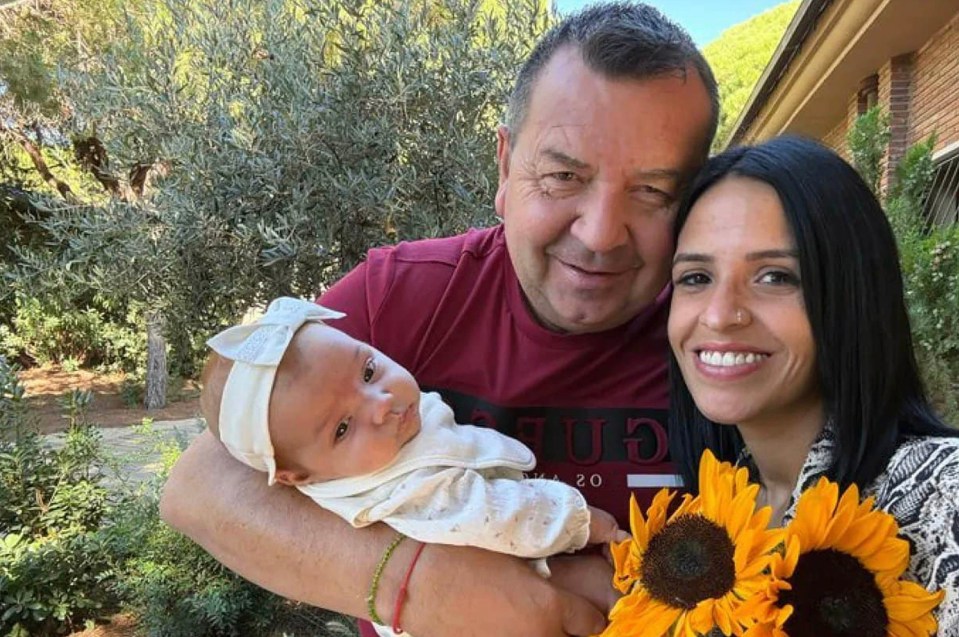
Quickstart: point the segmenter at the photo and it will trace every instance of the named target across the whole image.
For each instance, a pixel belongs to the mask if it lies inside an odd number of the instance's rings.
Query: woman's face
[[[821,397],[818,385],[814,341],[804,305],[797,250],[776,191],[763,182],[735,176],[724,178],[702,195],[692,209],[678,240],[672,271],[674,290],[668,328],[670,344],[685,380],[700,411],[714,422],[743,425],[772,422],[780,425],[821,412]]]

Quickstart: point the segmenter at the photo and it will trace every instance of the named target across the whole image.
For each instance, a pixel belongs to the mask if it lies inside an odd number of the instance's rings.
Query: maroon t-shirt
[[[530,314],[507,252],[501,225],[449,238],[417,241],[369,251],[367,260],[322,295],[321,304],[347,313],[335,326],[361,340],[368,342],[410,370],[425,391],[437,391],[454,410],[458,422],[487,426],[525,442],[538,457],[533,476],[559,479],[580,489],[590,504],[611,512],[628,529],[628,495],[633,490],[642,503],[648,502],[659,487],[676,483],[666,441],[668,289],[663,291],[653,304],[628,324],[605,332],[579,335],[558,334],[541,326]]]

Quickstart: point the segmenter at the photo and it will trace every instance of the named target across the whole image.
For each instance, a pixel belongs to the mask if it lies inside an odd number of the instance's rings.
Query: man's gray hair
[[[568,17],[547,32],[530,54],[519,73],[508,103],[506,122],[511,134],[511,144],[515,142],[527,113],[534,83],[541,71],[560,48],[571,45],[579,51],[588,68],[610,78],[632,78],[641,79],[669,75],[685,76],[691,65],[702,79],[710,99],[712,112],[707,143],[715,136],[719,114],[719,99],[716,81],[708,64],[686,31],[654,8],[641,3],[625,2],[612,2],[590,6]]]

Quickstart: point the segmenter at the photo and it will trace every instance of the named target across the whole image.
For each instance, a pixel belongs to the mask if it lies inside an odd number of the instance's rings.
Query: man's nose
[[[623,197],[607,189],[598,187],[595,191],[590,192],[581,205],[578,215],[571,228],[571,234],[587,249],[596,253],[603,253],[611,251],[627,243],[629,238],[625,201]]]

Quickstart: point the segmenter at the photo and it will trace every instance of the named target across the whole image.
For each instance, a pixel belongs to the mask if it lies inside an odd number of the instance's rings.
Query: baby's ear
[[[275,474],[275,483],[293,487],[309,483],[310,481],[310,477],[308,473],[301,471],[281,469],[278,469]]]

